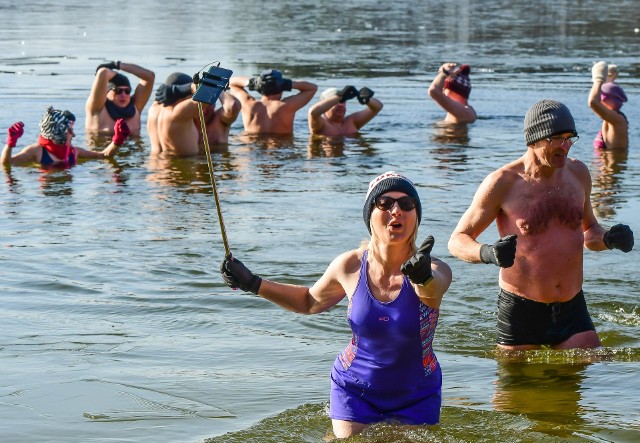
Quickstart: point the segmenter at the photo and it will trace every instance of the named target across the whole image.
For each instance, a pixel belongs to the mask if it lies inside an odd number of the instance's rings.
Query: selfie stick
[[[231,255],[219,199],[208,140],[202,105],[203,102],[213,105],[228,84],[228,78],[231,74],[231,71],[216,67],[210,68],[209,73],[204,73],[202,78],[198,77],[198,73],[194,77],[194,81],[198,84],[198,88],[192,99],[198,102],[198,108],[205,149],[210,175],[210,179],[213,191],[216,208],[226,257],[230,257]]]

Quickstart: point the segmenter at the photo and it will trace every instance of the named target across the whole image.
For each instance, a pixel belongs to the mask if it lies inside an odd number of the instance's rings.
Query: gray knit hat
[[[370,221],[371,215],[376,199],[385,193],[395,191],[404,193],[411,197],[415,200],[418,223],[420,225],[421,217],[421,202],[417,190],[411,181],[402,175],[392,171],[388,171],[372,180],[369,185],[363,209],[363,218],[369,232],[371,234]]]
[[[563,104],[557,101],[548,99],[543,99],[534,104],[526,113],[524,121],[524,131],[525,141],[527,146],[554,135],[569,132],[578,135],[575,126],[574,120],[568,108]]]

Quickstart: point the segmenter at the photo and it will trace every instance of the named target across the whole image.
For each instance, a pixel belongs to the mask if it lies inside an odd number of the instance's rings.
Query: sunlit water
[[[438,426],[406,428],[388,424],[376,425],[352,442],[562,441],[637,441],[640,437],[638,365],[640,358],[640,319],[637,252],[585,252],[585,295],[605,348],[596,352],[531,352],[507,358],[494,352],[498,268],[465,264],[449,255],[445,243],[480,181],[493,169],[523,153],[522,119],[529,106],[542,97],[559,99],[572,109],[582,140],[571,150],[593,172],[593,204],[603,225],[623,222],[640,232],[639,77],[637,2],[414,1],[397,3],[309,1],[287,2],[194,2],[170,6],[144,0],[137,2],[116,1],[98,6],[76,0],[59,4],[41,1],[0,6],[0,126],[5,128],[18,119],[26,122],[21,146],[35,140],[45,105],[71,110],[84,121],[84,105],[96,66],[104,60],[121,59],[153,69],[160,81],[173,71],[193,73],[216,59],[239,75],[252,75],[269,66],[283,69],[288,76],[317,82],[319,89],[349,84],[371,87],[386,106],[358,137],[336,145],[309,140],[305,108],[298,115],[292,140],[246,139],[239,120],[234,124],[229,149],[212,155],[232,252],[257,273],[286,283],[312,284],[336,254],[358,245],[367,233],[360,214],[368,180],[386,170],[399,170],[417,182],[424,210],[420,236],[435,235],[434,254],[451,264],[455,279],[444,300],[435,346],[444,375],[442,420]],[[0,264],[0,441],[8,441],[320,442],[330,433],[327,409],[330,366],[350,338],[344,303],[324,314],[308,317],[291,314],[261,299],[225,287],[217,271],[224,253],[205,158],[149,161],[149,138],[130,139],[114,161],[84,162],[65,172],[16,167],[2,172]],[[600,59],[618,63],[623,73],[619,80],[630,99],[623,109],[631,122],[629,157],[595,155],[590,144],[601,123],[587,107],[591,63]],[[481,118],[466,130],[451,131],[437,124],[444,114],[427,96],[426,89],[441,62],[453,60],[472,64],[472,101]],[[498,234],[493,226],[480,239],[492,243]]]

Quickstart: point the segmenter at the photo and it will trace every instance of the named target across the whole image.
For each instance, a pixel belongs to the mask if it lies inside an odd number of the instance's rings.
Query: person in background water
[[[38,164],[45,167],[66,167],[74,165],[79,158],[112,158],[130,134],[126,121],[119,119],[114,124],[114,135],[109,146],[102,151],[98,152],[72,146],[72,140],[75,135],[73,129],[75,121],[75,116],[67,110],[63,111],[48,106],[39,124],[40,132],[38,142],[25,147],[17,154],[12,157],[12,149],[16,146],[18,139],[24,134],[24,124],[20,122],[14,123],[8,130],[8,137],[0,161],[5,165],[15,165]]]
[[[233,76],[230,80],[229,85],[232,93],[241,103],[241,109],[245,133],[254,134],[265,134],[288,135],[293,133],[294,120],[296,112],[305,106],[313,97],[317,89],[317,85],[306,81],[292,80],[284,77],[280,71],[273,69],[262,71],[259,76],[252,78],[240,76]],[[261,99],[257,100],[245,90],[245,86],[249,91],[258,91],[261,95]],[[283,92],[295,90],[300,91],[293,95],[283,98]]]
[[[373,97],[374,91],[366,87],[357,90],[354,86],[349,85],[339,91],[335,88],[326,89],[320,96],[320,101],[311,107],[308,112],[309,129],[312,134],[331,136],[338,136],[353,135],[378,114],[383,107],[382,103]],[[346,102],[356,97],[361,105],[365,105],[364,109],[346,116]]]
[[[125,120],[133,134],[139,134],[141,129],[141,114],[151,95],[155,78],[155,74],[151,71],[134,64],[117,61],[113,61],[101,64],[97,68],[90,94],[85,105],[86,114],[85,129],[90,132],[112,132],[116,121],[121,118]],[[136,75],[140,80],[133,94],[129,79],[124,75],[115,71],[120,70]]]
[[[447,112],[444,121],[450,123],[473,123],[477,118],[475,110],[468,102],[471,90],[471,84],[469,76],[470,72],[470,66],[466,64],[456,68],[457,63],[445,63],[439,69],[428,90],[429,96],[441,107]]]
[[[607,64],[603,61],[599,61],[592,66],[592,87],[589,94],[588,100],[589,106],[596,115],[602,119],[602,126],[593,142],[596,149],[628,149],[628,121],[626,117],[620,110],[624,102],[627,102],[627,96],[621,87],[615,83],[618,73],[617,66],[612,65],[613,69],[608,69]]]
[[[601,344],[588,311],[582,289],[583,277],[583,247],[596,251],[616,248],[628,253],[634,245],[633,233],[628,225],[618,224],[608,230],[602,227],[595,218],[590,200],[592,184],[590,172],[584,163],[568,157],[569,150],[578,138],[573,117],[566,105],[554,100],[544,99],[534,104],[527,112],[524,121],[524,132],[527,149],[523,156],[491,173],[480,185],[470,206],[461,218],[449,241],[449,250],[455,256],[467,262],[494,264],[500,267],[497,336],[498,348],[509,350],[538,349],[544,345],[559,349],[600,347]],[[492,245],[478,243],[476,239],[495,220],[501,238]]]
[[[422,206],[417,190],[409,179],[390,170],[370,182],[363,209],[364,222],[371,235],[370,241],[355,249],[343,253],[333,260],[318,281],[310,288],[267,280],[255,275],[236,258],[226,257],[221,266],[222,276],[228,286],[256,294],[291,311],[304,314],[314,314],[327,311],[347,296],[349,304],[347,315],[353,334],[351,343],[336,357],[331,374],[330,413],[335,437],[344,438],[356,434],[372,423],[390,419],[413,425],[438,423],[440,414],[442,377],[440,366],[432,347],[441,301],[452,280],[452,274],[448,265],[430,254],[435,240],[429,235],[418,249],[415,242],[422,214]]]
[[[196,85],[189,75],[177,72],[168,76],[165,82],[158,87],[154,102],[149,109],[147,127],[152,148],[151,155],[178,155],[183,156],[196,155],[200,152],[200,146],[203,142],[198,103],[190,99],[196,90]],[[220,95],[219,100],[222,106],[216,110],[213,105],[203,104],[203,112],[208,139],[211,144],[228,144],[229,131],[231,124],[236,120],[241,108],[239,101],[225,90]]]

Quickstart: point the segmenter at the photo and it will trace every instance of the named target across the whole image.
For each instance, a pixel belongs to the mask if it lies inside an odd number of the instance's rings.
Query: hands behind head
[[[362,87],[358,92],[357,96],[359,103],[364,105],[368,104],[370,100],[373,96],[374,95],[374,91],[366,87]]]
[[[480,257],[481,261],[488,264],[492,263],[500,267],[507,268],[512,266],[515,260],[517,237],[514,233],[503,237],[492,245],[485,244],[481,246],[480,253]]]
[[[457,63],[451,62],[447,62],[449,63],[445,63],[438,69],[438,73],[442,73],[446,76],[450,76],[454,69],[457,65]]]
[[[221,265],[220,269],[223,279],[228,286],[233,289],[239,288],[246,292],[250,292],[257,295],[262,281],[261,277],[255,275],[240,261],[230,256],[226,256]]]
[[[120,61],[112,61],[98,65],[96,69],[96,74],[101,68],[105,68],[113,70],[120,69]]]
[[[159,102],[164,106],[169,106],[174,104],[181,99],[186,97],[192,94],[191,83],[180,85],[171,85],[161,84],[158,88],[155,95],[155,101]]]
[[[626,253],[630,252],[634,245],[634,237],[632,231],[628,225],[618,224],[609,229],[604,235],[603,240],[608,249],[619,249]]]
[[[431,266],[431,258],[430,254],[434,244],[434,236],[428,236],[414,255],[401,266],[401,271],[414,283],[420,285],[424,285],[430,281],[433,277]]]
[[[115,145],[120,146],[123,144],[126,139],[131,133],[130,129],[128,125],[124,119],[120,118],[116,122],[114,126],[114,134],[112,138],[112,141]]]
[[[340,91],[336,94],[340,97],[339,103],[343,103],[358,96],[358,91],[355,87],[351,85],[347,85]]]
[[[24,124],[21,122],[15,122],[12,126],[8,128],[7,133],[8,131],[8,136],[5,144],[12,148],[16,146],[18,139],[23,135],[24,131]]]

